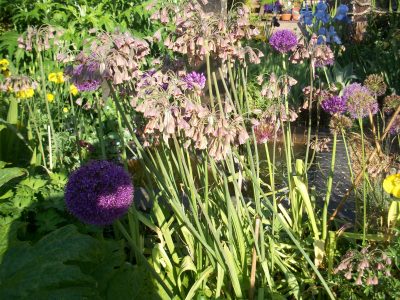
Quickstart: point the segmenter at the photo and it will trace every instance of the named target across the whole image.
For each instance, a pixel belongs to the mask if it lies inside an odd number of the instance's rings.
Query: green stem
[[[363,239],[362,244],[365,245],[366,241],[367,221],[367,212],[366,183],[366,170],[365,151],[364,132],[362,119],[360,118],[359,117],[359,122],[361,133],[362,153],[362,162],[363,182],[363,188],[362,192],[363,198]]]
[[[335,162],[336,158],[337,133],[335,130],[333,138],[333,145],[331,162],[331,166],[329,176],[327,182],[327,188],[323,210],[322,229],[322,240],[326,240],[327,236],[327,218],[329,202],[332,190],[333,179],[334,175]]]
[[[97,95],[96,96],[97,100],[96,107],[97,105],[98,117],[98,135],[101,148],[101,156],[104,161],[106,158],[106,153],[104,139],[104,134],[102,120],[102,113],[99,99]]]
[[[51,115],[49,104],[47,100],[46,83],[45,78],[45,74],[43,64],[43,59],[40,52],[39,52],[38,57],[39,63],[41,76],[42,86],[42,96],[44,100],[48,117],[50,128],[51,133],[53,137],[54,146],[56,159],[54,163],[54,166],[56,166],[57,159],[58,155],[58,146],[53,121]],[[50,144],[49,147],[53,147]]]

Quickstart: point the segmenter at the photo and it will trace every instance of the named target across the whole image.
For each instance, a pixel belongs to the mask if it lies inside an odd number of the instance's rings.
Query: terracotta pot
[[[300,15],[298,14],[292,14],[292,20],[294,21],[298,21],[300,19]]]
[[[280,19],[283,21],[289,21],[291,20],[291,16],[293,16],[289,13],[282,13]]]

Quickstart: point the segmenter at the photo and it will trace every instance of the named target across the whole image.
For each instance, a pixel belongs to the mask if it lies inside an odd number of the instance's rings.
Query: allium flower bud
[[[281,53],[286,53],[292,50],[294,50],[298,43],[296,34],[292,31],[290,30],[284,29],[282,30],[278,30],[272,34],[270,38],[269,43],[273,49]]]
[[[79,168],[70,175],[65,191],[65,198],[67,209],[82,222],[95,225],[108,225],[123,215],[127,212],[133,200],[133,188],[130,176],[123,168],[107,161],[93,161]]]
[[[347,110],[353,118],[362,118],[368,116],[370,112],[372,114],[376,114],[378,110],[378,104],[367,88],[357,83],[353,83],[345,88],[343,93],[343,97],[347,103]]]
[[[385,84],[384,79],[381,75],[375,74],[371,74],[366,78],[364,82],[364,86],[365,86],[369,89],[371,93],[377,96],[381,96],[381,95],[385,94],[387,87],[386,82]]]

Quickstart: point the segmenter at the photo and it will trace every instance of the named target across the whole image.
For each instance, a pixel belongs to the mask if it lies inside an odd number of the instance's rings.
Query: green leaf
[[[32,246],[27,242],[13,243],[3,257],[2,266],[0,270],[0,299],[19,299],[23,298],[40,299],[100,299],[100,294],[102,290],[106,291],[106,283],[114,274],[123,261],[122,247],[117,243],[113,242],[99,241],[89,236],[79,233],[74,225],[68,225],[48,234]],[[12,231],[13,224],[7,232],[2,230],[3,249],[8,232]]]
[[[1,188],[4,184],[13,179],[24,175],[26,174],[26,170],[21,168],[7,168],[3,169],[0,169],[0,186]]]
[[[147,299],[145,300],[171,299],[165,293],[163,289],[159,286],[143,266],[133,266],[127,263],[115,275],[110,282],[107,294],[107,299],[118,300]]]

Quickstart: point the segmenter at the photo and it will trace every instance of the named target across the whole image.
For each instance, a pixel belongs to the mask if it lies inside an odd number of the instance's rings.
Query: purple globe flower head
[[[369,115],[369,113],[374,114],[378,113],[378,104],[375,98],[371,94],[368,88],[365,87],[358,83],[353,83],[346,87],[343,92],[343,97],[346,101],[347,111],[352,117],[356,119],[359,118],[363,118]]]
[[[345,99],[342,98],[344,97],[336,96],[332,96],[322,101],[321,106],[325,112],[326,112],[332,115],[337,114],[341,114],[345,112],[346,110],[346,103]]]
[[[205,87],[206,79],[206,78],[203,73],[198,73],[194,71],[188,74],[187,74],[183,80],[187,84],[187,88],[191,90],[197,89],[201,90]]]
[[[133,201],[133,188],[130,176],[123,168],[108,161],[92,161],[73,172],[70,176],[65,189],[65,198],[67,209],[82,222],[95,225],[108,225],[126,213]]]
[[[271,36],[269,40],[269,43],[273,49],[281,53],[286,53],[292,50],[296,47],[298,43],[296,34],[292,31],[290,30],[284,29],[282,30],[278,30],[274,32]]]

